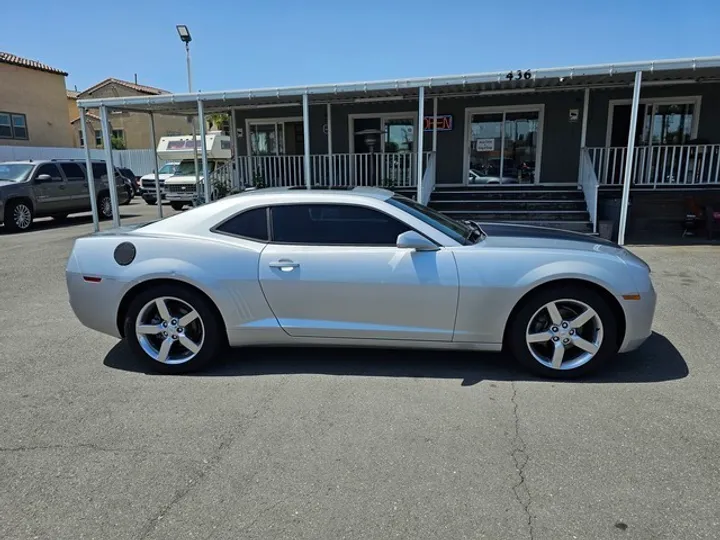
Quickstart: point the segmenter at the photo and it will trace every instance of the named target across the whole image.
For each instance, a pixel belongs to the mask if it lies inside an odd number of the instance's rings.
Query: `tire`
[[[9,232],[14,233],[27,231],[32,226],[34,215],[31,204],[25,201],[22,200],[18,201],[11,201],[6,206],[4,220],[5,229]]]
[[[206,297],[195,290],[182,284],[163,284],[142,291],[131,301],[123,324],[126,338],[131,349],[136,357],[150,370],[166,374],[178,374],[194,372],[203,369],[213,361],[225,346],[226,342],[224,334],[221,329],[223,324],[213,306]],[[166,338],[161,334],[137,333],[136,323],[151,326],[157,325],[158,330],[169,333]],[[167,327],[163,322],[156,304],[160,298],[166,304],[170,317]],[[178,326],[183,316],[190,308],[196,313],[197,317],[184,328]],[[160,358],[163,340],[169,342],[168,357],[164,363]],[[183,337],[200,347],[196,352],[186,347]]]
[[[180,211],[184,208],[185,204],[180,202],[171,202],[171,206],[173,210]]]
[[[147,204],[150,205],[156,205],[157,201],[156,199],[144,199]]]
[[[612,309],[601,295],[588,287],[572,285],[543,288],[525,299],[509,323],[506,344],[515,359],[527,370],[544,378],[567,379],[583,376],[595,371],[616,355],[619,347],[617,338],[618,326]],[[574,329],[571,320],[584,313],[583,318],[590,318]],[[556,307],[561,319],[556,318],[553,323],[548,306],[552,303]],[[560,361],[554,356],[557,350]],[[587,307],[595,313],[586,312]]]
[[[100,219],[112,219],[112,208],[111,199],[109,193],[106,192],[99,195],[97,201],[98,214]]]
[[[127,192],[127,197],[128,197],[126,201],[121,204],[125,205],[129,205],[134,196],[134,192],[133,192],[132,188],[126,185],[125,188],[126,194]]]

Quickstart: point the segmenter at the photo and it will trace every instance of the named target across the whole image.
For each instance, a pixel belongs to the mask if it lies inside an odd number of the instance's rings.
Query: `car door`
[[[70,162],[61,162],[59,165],[64,174],[67,181],[67,192],[69,197],[67,210],[79,212],[84,211],[90,208],[89,189],[87,180],[84,169],[78,163]]]
[[[64,212],[69,205],[70,198],[67,189],[67,185],[60,171],[55,163],[46,163],[38,166],[33,176],[33,190],[35,194],[37,205],[36,212],[46,214],[58,212]],[[39,179],[41,175],[46,175],[50,177],[49,179]]]
[[[412,229],[408,225],[378,210],[359,204],[293,204],[272,206],[270,210],[271,241],[261,253],[258,274],[263,292],[281,327],[291,336],[304,337],[355,338],[445,341],[452,341],[458,296],[458,280],[454,256],[449,250],[421,251],[396,248],[397,235]]]

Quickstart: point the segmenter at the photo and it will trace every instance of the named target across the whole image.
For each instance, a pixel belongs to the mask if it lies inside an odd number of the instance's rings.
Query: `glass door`
[[[470,114],[469,130],[468,167],[467,184],[484,185],[534,183],[538,180],[535,173],[537,160],[540,110],[516,111],[500,111],[494,112],[479,112]]]

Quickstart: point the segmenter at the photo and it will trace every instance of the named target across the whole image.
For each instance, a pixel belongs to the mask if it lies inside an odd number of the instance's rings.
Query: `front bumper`
[[[626,300],[621,297],[619,299],[625,313],[626,325],[626,330],[624,339],[620,347],[619,352],[628,352],[636,349],[642,345],[652,334],[652,327],[657,301],[657,296],[651,282],[649,289],[640,293],[640,300]]]
[[[194,200],[195,196],[195,192],[194,191],[190,192],[167,192],[165,195],[165,199],[169,201],[184,202],[190,202]]]

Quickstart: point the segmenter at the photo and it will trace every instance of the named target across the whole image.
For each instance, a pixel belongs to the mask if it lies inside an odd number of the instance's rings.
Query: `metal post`
[[[197,133],[195,124],[195,120],[191,115],[190,119],[191,125],[191,131],[193,143],[193,153],[196,184],[196,190],[199,190],[199,167],[197,149]],[[186,53],[187,74],[188,84],[188,92],[192,94],[192,86],[191,63],[189,44],[187,40],[185,43]],[[200,120],[204,123],[204,118]]]
[[[113,227],[120,227],[120,221],[118,200],[116,184],[114,172],[111,139],[110,134],[107,110],[106,105],[100,105],[100,111],[102,135],[105,148],[105,157],[110,196],[112,211]]]
[[[327,135],[328,149],[329,171],[329,182],[330,186],[334,186],[334,166],[333,159],[332,136],[332,126],[331,105],[329,102],[326,107],[327,107],[327,124],[328,128]]]
[[[210,177],[208,173],[208,165],[207,156],[206,137],[204,115],[203,102],[198,98],[198,117],[200,121],[200,127],[201,149],[202,155],[203,179],[205,194],[205,203],[211,202],[211,188]]]
[[[630,190],[632,178],[633,163],[635,146],[636,122],[639,106],[642,77],[642,71],[637,71],[635,75],[633,98],[631,107],[630,124],[624,178],[622,198],[618,239],[618,245],[624,245]]]
[[[159,165],[157,151],[156,131],[155,130],[154,115],[151,111],[149,114],[150,122],[150,132],[153,157],[153,161],[155,168],[155,182],[156,200],[158,215],[158,219],[163,219],[163,211],[159,183]]]
[[[422,193],[423,161],[423,149],[424,127],[424,106],[425,88],[420,86],[419,91],[418,114],[418,127],[416,136],[417,166],[416,176],[417,182],[417,200],[420,204],[423,200]]]
[[[438,105],[438,98],[433,96],[433,122],[432,145],[432,149],[433,153],[437,153],[437,127]]]
[[[237,138],[237,130],[235,114],[235,109],[230,109],[230,122],[232,151],[234,158],[234,166],[233,185],[239,189],[241,188],[240,183],[240,175],[239,160]]]
[[[93,228],[94,232],[99,232],[99,219],[96,195],[95,182],[90,151],[87,134],[85,109],[81,106],[79,109],[82,135],[85,149],[86,164],[90,201],[93,219]]]
[[[302,101],[303,115],[304,150],[304,172],[306,188],[311,190],[311,176],[310,157],[309,122],[310,124],[309,115],[309,101],[308,94],[304,93]]]
[[[581,138],[581,149],[586,148],[586,141],[588,122],[589,107],[590,89],[585,87],[584,94],[584,100],[582,117]]]

